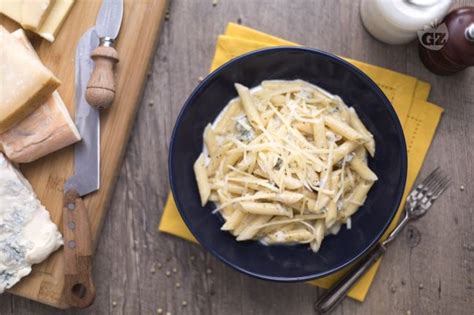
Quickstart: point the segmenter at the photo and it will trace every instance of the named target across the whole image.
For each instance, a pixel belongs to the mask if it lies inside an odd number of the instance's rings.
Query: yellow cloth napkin
[[[411,188],[422,166],[425,157],[435,133],[443,109],[433,104],[426,102],[430,89],[430,85],[413,77],[386,69],[347,58],[343,59],[355,65],[373,79],[384,92],[393,105],[402,124],[407,145],[408,157],[408,175],[403,201]],[[211,71],[233,58],[245,53],[258,49],[274,46],[298,45],[234,23],[229,23],[224,34],[218,37],[215,54],[211,66]],[[196,240],[185,225],[176,207],[173,197],[170,192],[167,200],[159,227],[160,231],[165,232],[196,242]],[[363,301],[379,267],[381,258],[374,265],[359,281],[352,289],[348,295],[356,300]],[[310,283],[327,289],[344,274],[350,267],[326,277],[309,282]],[[395,227],[402,212],[404,201],[399,209],[395,218],[383,238]]]

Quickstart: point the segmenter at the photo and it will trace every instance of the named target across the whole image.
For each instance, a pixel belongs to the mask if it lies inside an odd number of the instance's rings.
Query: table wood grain
[[[418,57],[416,42],[403,46],[388,46],[373,39],[364,29],[360,21],[358,1],[222,0],[213,5],[213,0],[173,0],[170,5],[169,20],[165,23],[154,59],[140,109],[97,251],[94,264],[94,275],[97,286],[97,301],[87,311],[69,310],[64,314],[159,314],[199,314],[313,314],[312,304],[324,290],[304,284],[280,284],[256,280],[240,274],[223,265],[197,245],[156,231],[168,192],[167,157],[171,130],[183,102],[209,68],[217,35],[223,33],[227,22],[234,21],[306,45],[415,76],[432,84],[430,100],[446,109],[422,171],[422,177],[439,165],[451,175],[452,186],[435,205],[429,215],[409,225],[388,252],[364,304],[346,299],[333,314],[471,314],[474,307],[474,183],[474,123],[474,68],[449,77],[435,76],[423,67]],[[58,310],[10,295],[1,295],[0,300],[0,315],[25,314],[63,314]],[[455,5],[474,5],[473,0],[457,0]]]

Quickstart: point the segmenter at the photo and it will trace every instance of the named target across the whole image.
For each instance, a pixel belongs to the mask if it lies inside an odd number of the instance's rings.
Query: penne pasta
[[[360,177],[365,180],[370,181],[374,181],[378,180],[378,178],[374,172],[368,167],[366,163],[364,163],[362,159],[356,156],[349,163],[350,167],[356,172],[357,172]]]
[[[248,120],[253,127],[256,128],[263,126],[261,118],[256,108],[249,90],[248,88],[240,84],[236,83],[235,86],[241,100],[242,105],[245,112]]]
[[[290,217],[294,216],[292,210],[282,206],[278,203],[263,203],[247,201],[248,202],[240,202],[241,207],[244,212],[252,214],[267,215],[285,216]]]
[[[201,201],[201,205],[204,206],[207,202],[209,198],[210,194],[210,188],[208,180],[207,172],[205,166],[204,154],[201,154],[194,164],[194,171],[197,183]]]
[[[264,242],[271,244],[294,243],[306,243],[311,242],[314,236],[311,232],[305,229],[294,229],[296,230],[284,231],[278,231],[268,235],[264,238]]]
[[[324,118],[324,122],[326,126],[338,134],[350,141],[361,142],[362,142],[364,138],[362,135],[347,124],[341,120],[336,118],[332,116],[325,116]]]
[[[316,144],[316,147],[322,149],[327,148],[328,146],[326,135],[326,131],[325,127],[324,122],[322,119],[318,119],[315,123],[312,124],[314,140]]]
[[[350,125],[357,131],[369,140],[364,143],[365,147],[371,156],[374,157],[375,155],[375,142],[373,138],[373,136],[367,129],[358,116],[354,108],[349,108],[348,111],[350,119]]]
[[[239,225],[243,218],[244,218],[245,214],[244,212],[240,211],[240,209],[234,209],[234,212],[227,218],[225,223],[224,224],[221,228],[221,230],[227,230],[225,231],[233,230]]]
[[[368,192],[372,186],[374,182],[366,182],[357,186],[349,197],[347,201],[346,207],[342,209],[339,213],[341,219],[345,219],[353,215],[365,201]]]
[[[237,241],[249,240],[255,236],[261,228],[260,226],[265,223],[269,221],[272,217],[271,215],[263,215],[256,217],[253,221],[240,232],[237,237]]]
[[[193,166],[202,206],[211,201],[217,205],[212,213],[220,213],[225,222],[220,229],[233,234],[238,241],[259,240],[267,244],[307,244],[313,252],[319,251],[327,234],[337,234],[342,224],[346,224],[349,229],[352,224],[351,217],[365,201],[367,195],[378,176],[368,167],[367,152],[373,157],[375,150],[374,138],[358,117],[354,109],[347,106],[341,98],[305,81],[299,80],[289,81],[272,80],[262,82],[260,86],[251,90],[240,84],[234,84],[239,97],[231,100],[213,124],[207,124],[203,134],[204,145],[203,152]]]
[[[318,252],[322,243],[322,241],[324,237],[326,229],[325,226],[325,222],[322,220],[316,220],[314,227],[315,232],[314,233],[314,239],[310,244],[310,246],[313,252]]]
[[[214,132],[211,124],[208,124],[205,129],[204,132],[204,142],[208,151],[210,156],[215,155],[218,149],[218,147],[216,135]]]
[[[239,111],[241,111],[241,105],[239,100],[235,99],[236,100],[232,100],[229,104],[219,116],[216,123],[214,123],[214,132],[217,134],[224,134],[226,133],[233,128],[235,124],[232,119],[236,116],[238,115]]]

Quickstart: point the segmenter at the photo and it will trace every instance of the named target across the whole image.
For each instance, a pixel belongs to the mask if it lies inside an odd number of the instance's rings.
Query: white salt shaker
[[[413,40],[417,37],[417,31],[421,31],[435,22],[439,22],[447,13],[453,0],[361,0],[360,11],[362,21],[367,31],[380,41],[390,44],[405,44]]]

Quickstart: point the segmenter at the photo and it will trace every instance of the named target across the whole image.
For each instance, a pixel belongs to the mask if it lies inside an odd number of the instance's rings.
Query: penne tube
[[[209,196],[208,200],[212,202],[219,202],[219,197],[216,192],[211,192],[210,196]]]
[[[330,116],[325,116],[324,118],[324,122],[327,127],[336,133],[350,141],[361,142],[363,142],[364,138],[362,135],[347,124],[341,120],[334,118],[336,117]]]
[[[329,229],[336,223],[337,219],[337,209],[336,202],[333,201],[335,200],[330,200],[326,208],[327,210],[326,214],[325,221],[324,221],[326,229]]]
[[[231,232],[235,235],[233,236],[238,236],[249,224],[257,218],[257,215],[250,214],[246,213],[244,213],[244,216],[240,221],[234,228]]]
[[[284,204],[293,204],[299,202],[304,196],[303,194],[294,192],[286,191],[285,191],[281,193],[277,193],[274,198],[271,199],[280,202]]]
[[[223,113],[219,116],[217,121],[214,125],[214,132],[217,134],[224,134],[230,130],[235,126],[235,123],[232,118],[238,115],[238,114],[241,110],[242,109],[240,101],[237,99],[233,99],[230,103],[225,109]]]
[[[284,187],[289,189],[294,190],[303,187],[303,183],[299,180],[291,176],[284,176],[283,181],[283,183]]]
[[[236,83],[235,87],[239,95],[243,108],[248,120],[253,127],[257,129],[263,125],[261,118],[254,103],[253,98],[248,88],[240,84]]]
[[[292,210],[282,206],[277,203],[264,203],[248,201],[244,201],[240,203],[241,207],[244,212],[252,214],[263,215],[272,215],[292,217],[294,212]]]
[[[232,194],[240,195],[244,194],[249,191],[243,186],[238,183],[233,183],[221,181],[217,181],[219,182],[214,183],[211,185],[211,189],[215,190],[219,189],[223,189]]]
[[[264,241],[269,244],[293,243],[305,243],[310,242],[313,238],[313,234],[306,229],[300,228],[302,229],[298,229],[287,231],[283,231],[285,232],[279,231],[275,232],[268,235],[264,238]]]
[[[218,147],[218,148],[214,154],[210,156],[210,162],[207,167],[207,174],[209,177],[213,176],[221,163],[223,161],[225,153],[229,150],[232,145],[233,144],[229,144],[222,146]]]
[[[317,148],[322,149],[328,148],[328,145],[326,135],[326,130],[323,119],[319,119],[314,123],[312,124],[314,140]]]
[[[204,132],[204,142],[210,156],[215,155],[218,148],[217,140],[216,135],[213,130],[211,124],[208,124],[205,129]]]
[[[237,241],[242,241],[252,239],[258,232],[261,228],[260,226],[265,223],[269,221],[272,217],[271,215],[260,215],[254,220],[238,234],[237,239]]]
[[[224,158],[224,173],[226,173],[230,170],[229,166],[235,166],[238,161],[243,157],[243,153],[241,152],[235,152],[231,153],[227,152]]]
[[[233,213],[227,218],[225,223],[221,228],[221,230],[229,231],[230,230],[234,230],[240,223],[246,214],[243,212],[237,209],[235,209]]]
[[[293,124],[294,127],[304,134],[312,136],[314,132],[313,129],[312,124],[304,122],[298,122]]]
[[[222,208],[220,211],[224,218],[227,219],[234,211],[231,205],[229,205],[227,206]],[[224,204],[228,202],[229,200],[230,199],[226,196],[224,194],[221,188],[218,191],[217,189],[218,200],[220,204]]]
[[[351,127],[352,127],[361,134],[369,140],[363,144],[367,150],[372,157],[376,156],[375,155],[375,142],[373,136],[368,130],[362,122],[358,116],[354,108],[349,108],[348,110],[350,118],[350,123]]]
[[[348,141],[346,142],[345,142],[334,150],[333,154],[332,165],[333,165],[340,161],[353,151],[360,145],[354,142]]]
[[[247,170],[251,168],[251,167],[256,161],[257,154],[254,152],[252,152],[246,155],[236,166],[236,168],[240,170],[245,172]]]
[[[363,162],[363,160],[356,156],[349,162],[349,164],[350,168],[356,172],[359,176],[365,180],[370,181],[374,181],[378,180],[378,178],[374,172],[368,167],[366,163]]]
[[[198,158],[194,164],[194,170],[195,176],[197,183],[201,201],[201,205],[204,206],[207,202],[210,195],[210,188],[208,180],[207,172],[206,172],[204,156],[201,152],[201,154]]]
[[[325,225],[326,229],[329,229],[336,223],[337,219],[337,207],[335,199],[331,199],[328,203],[326,207],[326,212]],[[339,187],[340,179],[340,175],[341,171],[336,171],[332,173],[330,186],[333,191],[337,191]]]
[[[375,182],[364,182],[355,187],[355,188],[351,194],[348,198],[345,203],[345,207],[339,213],[340,219],[345,219],[353,215],[365,201],[368,192],[374,183]]]
[[[261,114],[262,124],[263,122],[263,127],[267,127],[268,123],[269,123],[270,119],[272,119],[275,114],[276,113],[272,110],[267,110]]]
[[[270,102],[274,105],[273,106],[277,107],[281,107],[285,105],[285,101],[286,101],[285,97],[282,95],[274,95],[270,98]]]
[[[349,123],[350,121],[350,117],[349,108],[340,97],[336,97],[336,100],[338,104],[339,112],[341,118],[344,122]]]
[[[310,246],[313,252],[318,252],[322,243],[325,233],[326,229],[325,226],[325,222],[322,220],[316,220],[316,222],[314,226],[315,231],[314,232],[314,239],[310,244]]]

